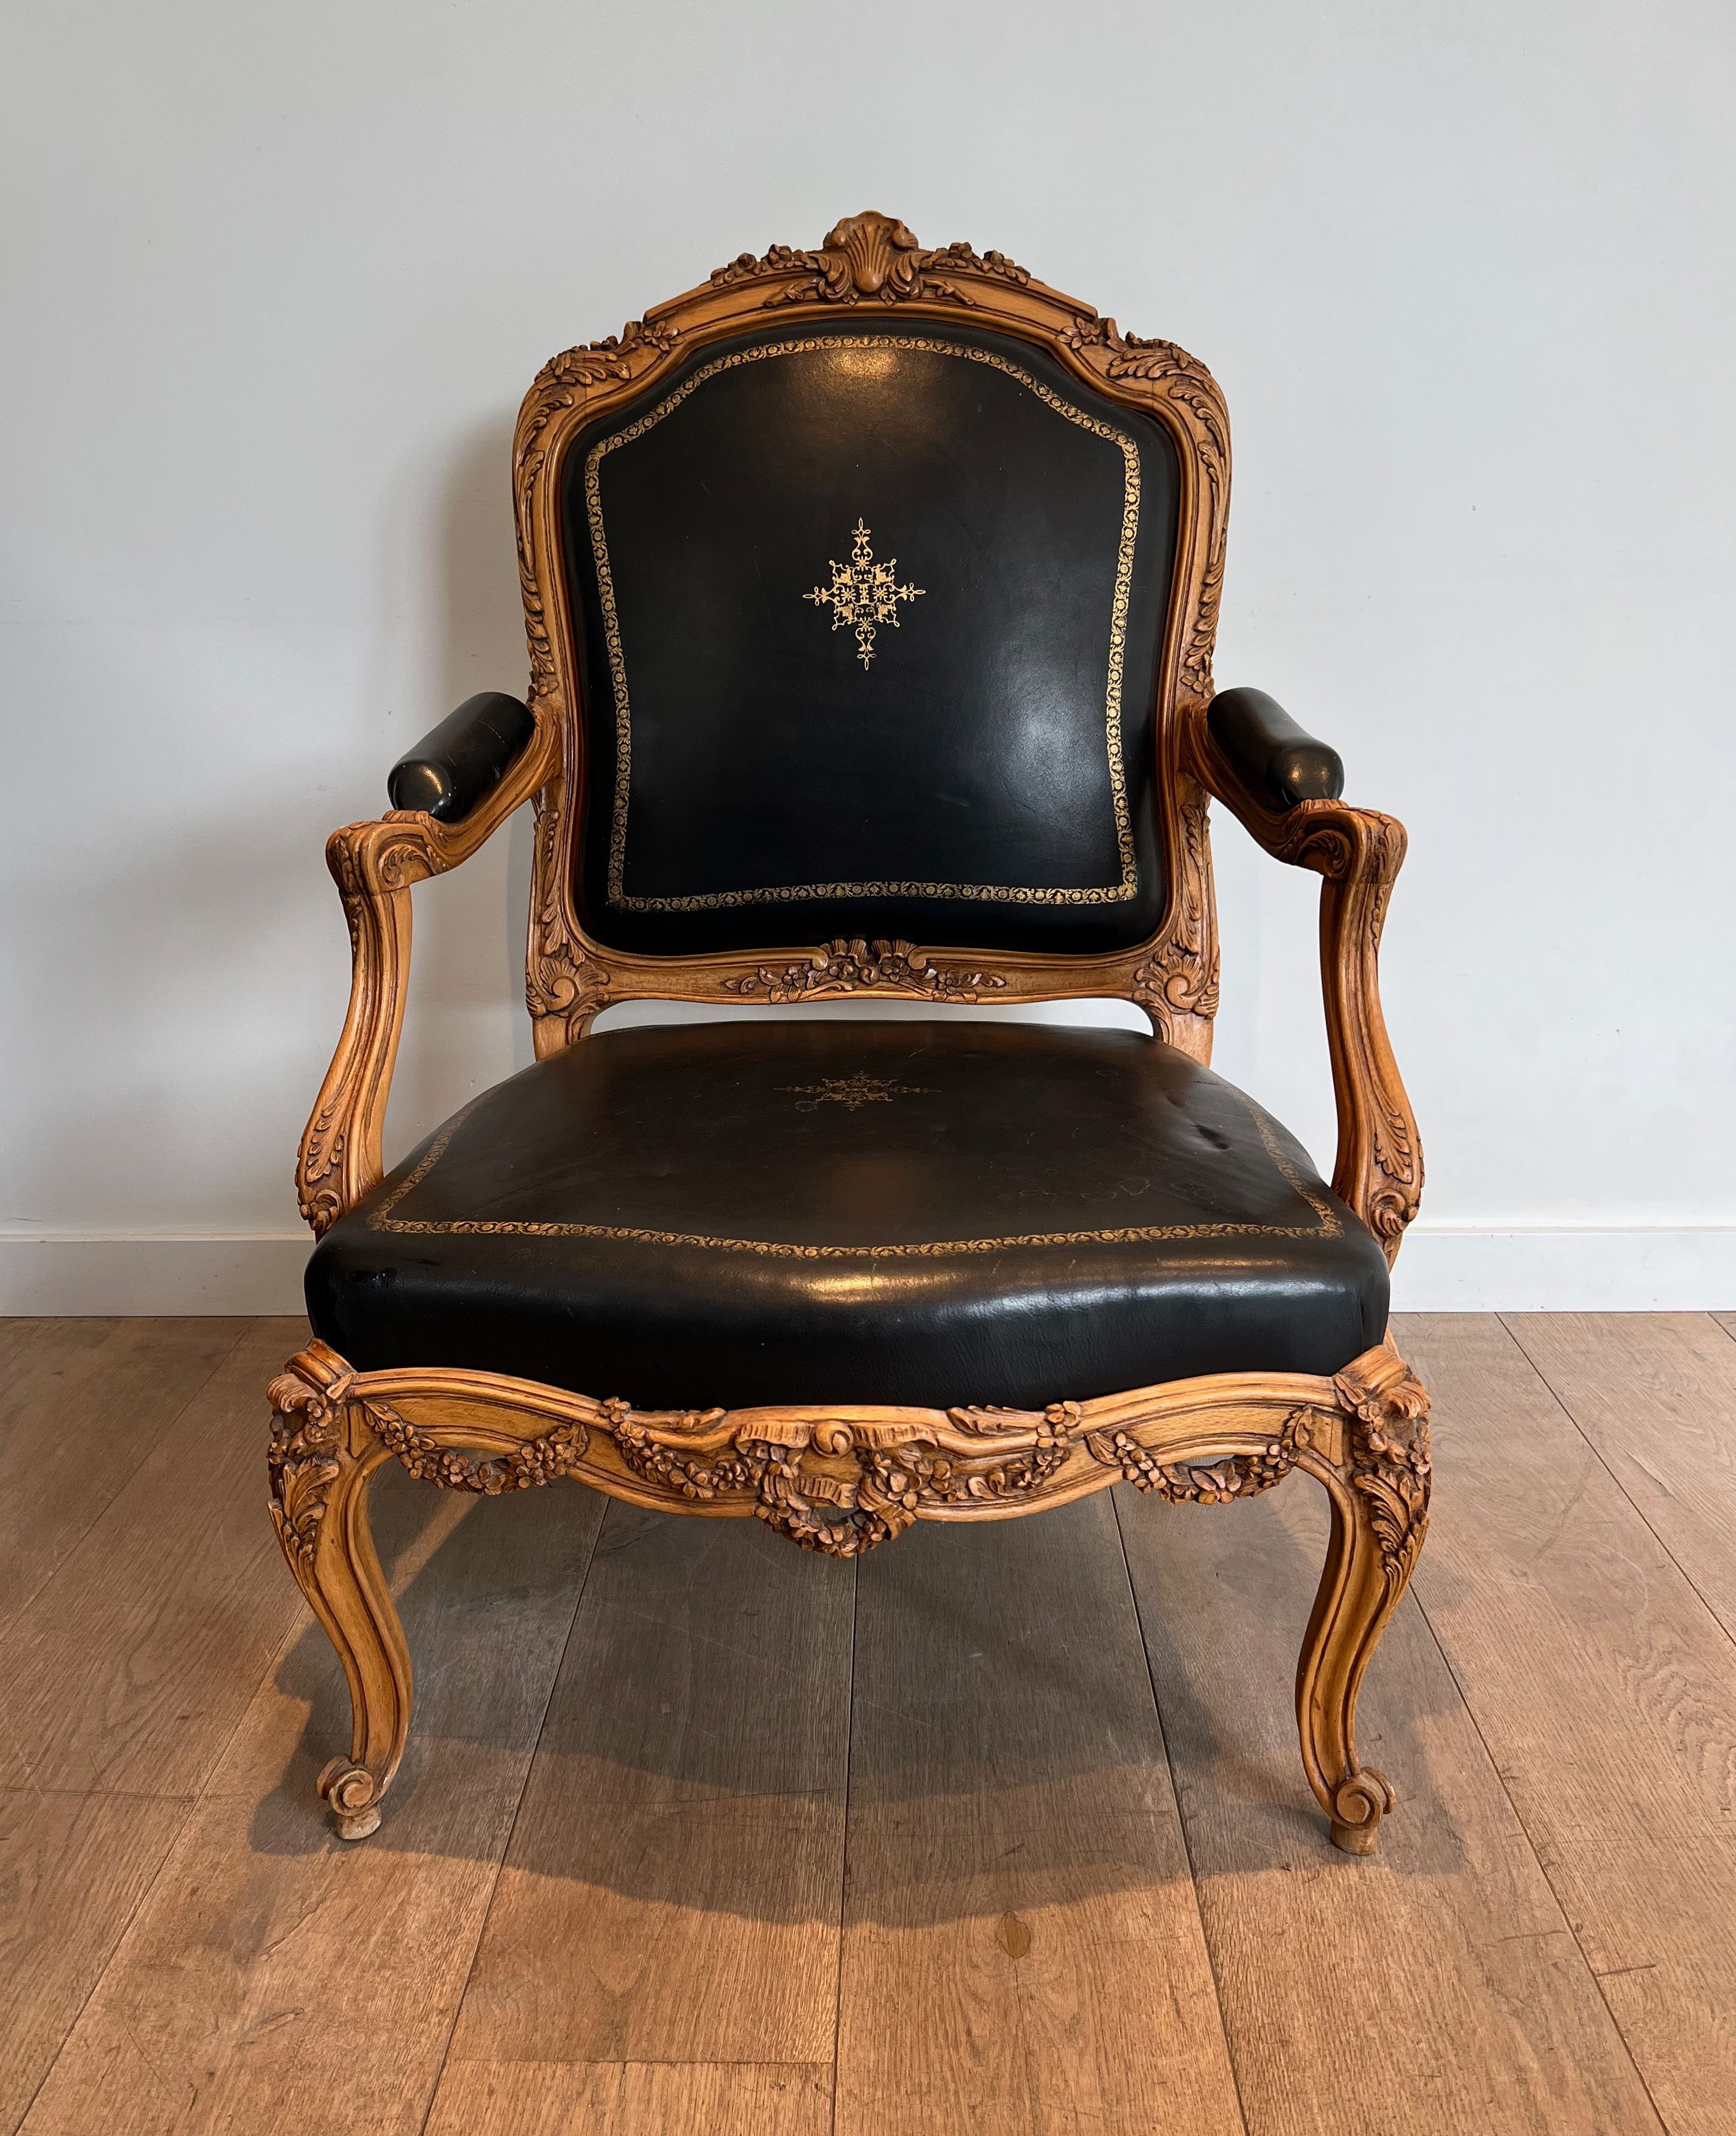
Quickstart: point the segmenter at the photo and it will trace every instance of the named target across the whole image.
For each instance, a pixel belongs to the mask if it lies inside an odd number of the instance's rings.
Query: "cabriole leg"
[[[404,1754],[411,1707],[411,1671],[402,1629],[378,1561],[367,1521],[368,1487],[372,1473],[389,1456],[360,1405],[344,1400],[341,1379],[327,1380],[316,1353],[303,1353],[269,1390],[274,1414],[269,1459],[272,1515],[286,1560],[338,1653],[349,1686],[353,1717],[351,1755],[333,1759],[319,1774],[318,1792],[332,1809],[340,1837],[363,1838],[379,1827],[381,1803]]]
[[[1330,1818],[1332,1842],[1347,1852],[1372,1853],[1380,1819],[1394,1805],[1394,1793],[1383,1774],[1359,1765],[1355,1739],[1355,1712],[1361,1680],[1387,1624],[1409,1581],[1426,1531],[1430,1476],[1427,1395],[1394,1352],[1387,1351],[1372,1371],[1341,1373],[1335,1383],[1344,1409],[1341,1459],[1329,1461],[1317,1445],[1299,1463],[1328,1490],[1332,1522],[1325,1566],[1301,1653],[1297,1679],[1297,1706],[1303,1760],[1312,1786]]]

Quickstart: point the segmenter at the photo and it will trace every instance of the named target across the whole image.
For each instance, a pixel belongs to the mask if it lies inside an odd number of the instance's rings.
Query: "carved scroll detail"
[[[749,973],[721,981],[722,992],[744,998],[762,998],[776,1004],[866,988],[905,993],[933,1000],[974,1003],[983,993],[1005,989],[1007,980],[997,973],[938,965],[911,942],[837,939],[804,960],[778,967],[763,965]]]
[[[1184,731],[1184,761],[1209,792],[1226,803],[1258,842],[1278,858],[1321,875],[1320,949],[1326,1022],[1339,1124],[1333,1188],[1371,1229],[1390,1263],[1419,1206],[1423,1178],[1422,1150],[1414,1119],[1386,1030],[1379,991],[1379,952],[1384,918],[1406,849],[1404,827],[1389,816],[1328,799],[1307,799],[1280,811],[1247,787],[1216,748],[1202,709]]]
[[[1019,289],[1030,285],[1030,274],[997,251],[981,255],[963,241],[935,250],[922,247],[902,222],[871,211],[840,221],[817,250],[800,250],[775,244],[761,257],[745,253],[711,274],[711,284],[721,287],[773,278],[784,284],[764,298],[767,307],[815,300],[850,307],[870,299],[890,304],[904,299],[921,299],[970,306],[977,301],[968,285],[972,279],[1001,280]]]
[[[1177,775],[1176,815],[1186,852],[1186,864],[1180,871],[1180,893],[1160,950],[1137,965],[1132,974],[1129,997],[1151,1016],[1158,1036],[1174,1043],[1179,1019],[1190,1017],[1209,1020],[1216,1015],[1220,996],[1220,947],[1213,892],[1208,815],[1210,798],[1197,781],[1183,773]]]
[[[1327,801],[1298,803],[1283,818],[1283,832],[1275,847],[1280,857],[1321,874],[1321,956],[1328,1035],[1340,1120],[1340,1138],[1333,1181],[1334,1189],[1369,1225],[1391,1260],[1419,1206],[1424,1172],[1416,1124],[1387,1034],[1379,994],[1378,955],[1385,911],[1407,847],[1404,827],[1391,817]]]
[[[1202,702],[1212,692],[1212,659],[1224,570],[1230,453],[1228,421],[1221,392],[1206,367],[1170,342],[1119,333],[1113,319],[1083,313],[1063,339],[1065,345],[1113,383],[1136,381],[1163,387],[1165,399],[1186,419],[1206,492],[1207,544],[1196,605],[1181,660],[1181,677],[1186,694]]]
[[[366,1500],[369,1474],[386,1457],[353,1391],[355,1375],[325,1345],[317,1342],[298,1355],[268,1389],[273,1415],[268,1457],[272,1520],[290,1569],[331,1638],[345,1672],[352,1699],[353,1722],[350,1755],[331,1760],[319,1776],[318,1791],[333,1809],[340,1837],[357,1840],[378,1828],[381,1801],[395,1773],[406,1740],[411,1701],[410,1668],[402,1632],[367,1529]]]
[[[405,1005],[411,939],[410,887],[461,863],[547,779],[553,730],[546,720],[496,789],[464,820],[448,825],[419,812],[396,812],[337,829],[327,843],[327,862],[341,896],[352,948],[352,988],[346,1022],[302,1139],[297,1168],[298,1199],[304,1220],[320,1234],[381,1180],[384,1117]]]
[[[327,845],[327,863],[340,893],[352,947],[352,992],[345,1026],[303,1136],[297,1168],[298,1202],[303,1220],[320,1235],[381,1177],[383,1168],[381,1142],[386,1100],[402,1024],[411,937],[407,884],[434,871],[420,865],[416,840],[390,832],[385,822],[349,826],[333,833]]]
[[[675,325],[629,320],[620,336],[571,348],[552,358],[537,375],[523,405],[515,444],[513,474],[520,576],[531,674],[531,707],[558,694],[558,665],[550,637],[543,584],[537,566],[533,509],[536,491],[546,462],[549,430],[560,415],[577,406],[590,390],[609,382],[625,383],[672,352],[680,337]]]
[[[555,857],[561,818],[561,782],[552,781],[536,795],[532,890],[536,900],[527,961],[526,990],[527,1007],[533,1020],[559,1019],[564,1040],[579,1037],[611,998],[613,978],[609,969],[574,938],[567,920],[565,885]]]
[[[795,1002],[861,989],[932,1000],[1044,999],[1103,993],[1140,998],[1162,1035],[1202,1060],[1207,1057],[1217,971],[1209,884],[1191,878],[1209,863],[1203,837],[1168,791],[1181,715],[1208,697],[1229,478],[1229,429],[1221,396],[1207,369],[1171,343],[1122,334],[1113,321],[1042,284],[1002,254],[962,243],[928,248],[897,218],[867,212],[841,220],[812,249],[774,245],[761,255],[744,254],[608,341],[569,351],[543,367],[521,409],[515,444],[514,481],[533,709],[561,734],[564,782],[545,799],[550,829],[538,844],[527,986],[541,1056],[580,1035],[598,1006],[633,998]],[[1182,469],[1178,680],[1166,679],[1157,701],[1166,917],[1157,942],[1110,955],[972,952],[930,960],[909,944],[861,944],[834,942],[749,959],[736,949],[663,959],[590,942],[575,920],[569,891],[579,835],[582,684],[565,612],[557,469],[582,426],[618,413],[700,352],[761,325],[773,314],[812,325],[867,310],[933,320],[962,309],[1054,354],[1067,370],[1161,424],[1176,444]],[[872,978],[849,968],[852,953]]]

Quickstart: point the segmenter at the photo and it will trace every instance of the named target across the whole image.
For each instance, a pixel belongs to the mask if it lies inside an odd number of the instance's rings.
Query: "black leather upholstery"
[[[1272,697],[1257,689],[1239,687],[1217,694],[1207,713],[1210,731],[1227,759],[1254,794],[1269,805],[1286,808],[1303,799],[1340,798],[1344,789],[1344,768],[1337,752],[1306,733]]]
[[[861,317],[710,345],[647,395],[576,438],[561,472],[565,564],[580,642],[586,704],[585,829],[576,902],[587,930],[602,943],[657,954],[861,937],[1057,950],[1106,949],[1146,939],[1162,916],[1152,798],[1152,703],[1173,572],[1178,479],[1172,446],[1156,423],[1104,399],[1030,343],[976,328]],[[834,570],[856,571],[859,527],[866,571],[885,566],[883,609],[867,641],[832,599]]]
[[[494,787],[535,733],[533,716],[521,700],[492,691],[470,697],[395,764],[388,779],[388,794],[394,808],[423,811],[445,823],[463,820]]]
[[[1199,1374],[1256,1368],[1330,1373],[1380,1339],[1387,1314],[1388,1270],[1373,1237],[1321,1183],[1300,1145],[1236,1089],[1157,1041],[1128,1033],[981,1023],[799,1022],[657,1027],[591,1037],[493,1089],[458,1115],[322,1240],[307,1274],[313,1329],[358,1367],[446,1365],[490,1370],[651,1406],[820,1401],[1038,1405]]]

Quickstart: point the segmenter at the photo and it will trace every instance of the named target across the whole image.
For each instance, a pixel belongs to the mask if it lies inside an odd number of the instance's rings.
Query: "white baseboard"
[[[1433,1227],[1421,1223],[1409,1233],[1394,1274],[1394,1307],[1401,1311],[1699,1310],[1736,1308],[1736,1227],[1582,1229]],[[277,1235],[44,1235],[0,1237],[0,1315],[298,1315],[303,1309],[301,1278],[312,1240],[299,1232]]]
[[[1393,1305],[1396,1311],[1704,1311],[1736,1308],[1736,1226],[1618,1229],[1435,1227],[1421,1221],[1409,1232],[1393,1275]]]
[[[303,1311],[302,1276],[312,1245],[311,1235],[303,1231],[275,1235],[47,1235],[0,1237],[0,1314],[56,1316],[237,1316],[300,1314]]]

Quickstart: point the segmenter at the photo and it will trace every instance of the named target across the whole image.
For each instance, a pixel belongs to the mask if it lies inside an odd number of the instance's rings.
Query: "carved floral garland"
[[[1095,1459],[1118,1470],[1126,1480],[1173,1503],[1218,1504],[1248,1498],[1273,1487],[1292,1470],[1299,1454],[1311,1444],[1311,1410],[1300,1406],[1286,1418],[1278,1435],[1255,1453],[1227,1455],[1213,1463],[1163,1463],[1125,1430],[1109,1430],[1087,1434],[1086,1444]]]
[[[778,968],[762,965],[747,974],[722,981],[722,991],[744,998],[761,997],[773,1003],[796,1002],[832,993],[848,993],[861,987],[899,989],[934,1000],[975,1002],[982,992],[1004,989],[1007,982],[1002,975],[937,965],[910,942],[836,939],[804,960]]]
[[[604,1417],[626,1464],[642,1478],[702,1502],[729,1492],[755,1493],[757,1515],[803,1547],[841,1557],[855,1556],[909,1527],[920,1507],[1026,1494],[1037,1489],[1066,1461],[1082,1412],[1076,1403],[1054,1404],[1040,1416],[992,1408],[958,1408],[948,1412],[944,1445],[935,1427],[854,1425],[835,1418],[791,1425],[774,1437],[732,1432],[724,1410],[645,1419],[614,1399],[603,1405]]]
[[[383,1403],[371,1400],[363,1402],[368,1422],[380,1439],[412,1476],[449,1488],[492,1496],[521,1489],[546,1486],[560,1476],[575,1473],[589,1445],[589,1430],[579,1422],[564,1424],[500,1455],[473,1459],[453,1449],[442,1446]]]
[[[1212,1460],[1164,1461],[1128,1429],[1084,1430],[1082,1405],[1059,1401],[1040,1413],[987,1406],[953,1407],[941,1422],[799,1418],[735,1425],[726,1409],[642,1413],[618,1397],[595,1405],[595,1417],[628,1468],[648,1484],[696,1502],[752,1493],[759,1517],[805,1548],[851,1557],[905,1531],[924,1508],[1037,1495],[1081,1444],[1093,1459],[1172,1503],[1222,1504],[1273,1488],[1320,1443],[1318,1413],[1299,1405],[1263,1445]],[[1403,1591],[1425,1535],[1431,1475],[1427,1393],[1394,1359],[1395,1370],[1370,1379],[1347,1370],[1332,1382],[1349,1425],[1348,1481],[1365,1501],[1389,1587]],[[330,1493],[347,1462],[348,1374],[320,1386],[292,1369],[273,1381],[269,1466],[273,1516],[284,1550],[300,1574],[309,1576]],[[356,1405],[368,1429],[411,1474],[447,1488],[496,1496],[582,1473],[592,1428],[571,1418],[501,1454],[475,1456],[444,1444],[380,1400],[362,1396]]]

